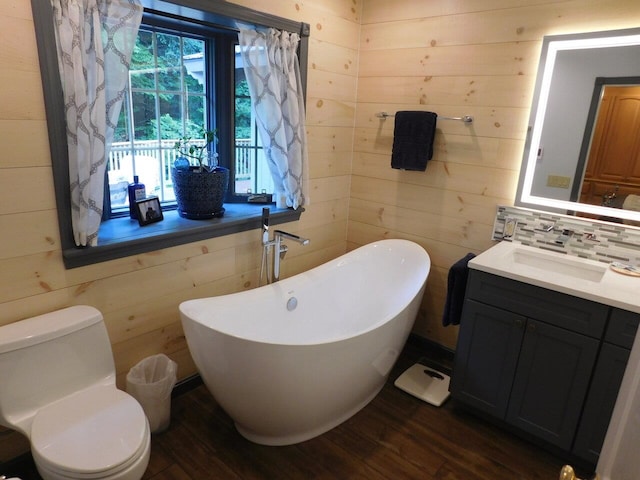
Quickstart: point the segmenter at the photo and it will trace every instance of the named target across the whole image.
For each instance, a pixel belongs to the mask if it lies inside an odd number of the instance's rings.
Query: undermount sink
[[[583,259],[558,253],[545,251],[540,249],[526,248],[516,246],[510,252],[514,264],[532,267],[548,273],[549,275],[558,274],[592,282],[600,282],[607,270],[607,265],[596,263],[598,262]]]
[[[635,277],[628,274],[618,274],[607,263],[592,259],[588,259],[565,253],[507,241],[502,241],[470,260],[468,266],[472,269],[524,283],[630,311],[640,313],[640,303],[638,292],[640,285],[640,277]]]

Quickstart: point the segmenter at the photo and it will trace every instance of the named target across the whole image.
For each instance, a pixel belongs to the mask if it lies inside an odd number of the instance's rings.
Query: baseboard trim
[[[441,372],[447,375],[451,376],[455,351],[416,334],[410,334],[407,343],[424,354],[417,362],[421,364]]]
[[[449,348],[430,340],[412,332],[409,336],[408,341],[413,345],[419,348],[433,353],[437,355],[441,356],[450,361],[453,361],[455,353],[455,351]]]
[[[198,387],[204,383],[200,375],[201,374],[196,373],[177,382],[172,391],[172,398],[179,396]]]

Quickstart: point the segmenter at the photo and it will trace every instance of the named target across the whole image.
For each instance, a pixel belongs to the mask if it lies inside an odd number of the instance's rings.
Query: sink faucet
[[[563,229],[560,235],[556,238],[555,243],[564,246],[573,235],[574,231],[567,229]]]
[[[269,208],[264,207],[262,213],[262,244],[263,248],[262,261],[260,273],[260,282],[262,281],[263,273],[266,269],[266,276],[268,284],[279,280],[280,272],[280,261],[284,258],[289,248],[283,243],[283,239],[292,240],[304,246],[310,243],[309,239],[290,233],[280,230],[274,230],[273,240],[269,240],[269,217],[270,213]],[[270,275],[268,256],[273,246],[272,275]]]

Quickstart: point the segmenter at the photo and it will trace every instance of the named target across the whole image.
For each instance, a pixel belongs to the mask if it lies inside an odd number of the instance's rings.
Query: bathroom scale
[[[449,390],[450,376],[417,362],[396,379],[394,385],[404,391],[426,402],[438,407],[442,405],[449,396]]]

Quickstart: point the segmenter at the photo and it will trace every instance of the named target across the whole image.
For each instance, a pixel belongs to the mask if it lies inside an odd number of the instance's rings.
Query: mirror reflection
[[[640,211],[640,122],[640,77],[628,78],[597,78],[592,103],[583,141],[584,150],[581,154],[575,177],[583,181],[574,183],[571,199],[584,203]]]
[[[530,134],[525,150],[516,200],[516,205],[565,213],[570,212],[611,221],[616,219],[640,221],[640,99],[638,93],[640,82],[640,29],[545,37],[542,51],[530,121]]]

